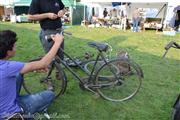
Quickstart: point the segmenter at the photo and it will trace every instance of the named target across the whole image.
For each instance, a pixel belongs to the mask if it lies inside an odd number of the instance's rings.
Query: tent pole
[[[85,3],[84,6],[84,23],[86,18],[85,15],[86,15],[85,11],[86,13],[85,9],[86,11],[85,7]]]
[[[164,23],[166,16],[168,4],[166,4],[164,8],[165,9],[163,15],[162,27],[162,31],[166,25],[164,25]]]

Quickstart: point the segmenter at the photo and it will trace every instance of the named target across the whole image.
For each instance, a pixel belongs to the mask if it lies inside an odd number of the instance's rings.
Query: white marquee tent
[[[144,0],[81,0],[82,3],[88,6],[99,7],[101,12],[100,14],[99,12],[99,16],[102,17],[102,12],[104,8],[109,6],[111,5],[112,7],[112,2],[129,2],[133,5],[131,5],[131,10],[128,11],[128,18],[131,18],[132,11],[136,8],[158,8],[159,12],[158,16],[155,17],[160,18],[161,18],[165,19],[165,23],[168,24],[170,24],[172,27],[174,24],[174,20],[175,16],[173,11],[176,6],[180,5],[180,0],[146,0],[148,1]],[[166,6],[163,5],[167,4],[166,5]]]

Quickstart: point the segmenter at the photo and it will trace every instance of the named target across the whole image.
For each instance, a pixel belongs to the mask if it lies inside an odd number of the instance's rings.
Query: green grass
[[[60,119],[85,120],[154,120],[169,120],[170,118],[173,103],[175,102],[176,98],[180,91],[180,51],[173,49],[170,50],[165,59],[161,59],[164,52],[164,47],[169,40],[174,40],[180,43],[180,33],[173,37],[165,36],[155,33],[155,31],[147,31],[139,33],[134,33],[130,31],[122,31],[115,29],[93,28],[89,28],[77,26],[74,26],[66,30],[73,33],[73,37],[65,37],[65,49],[70,55],[75,56],[82,56],[85,51],[97,52],[94,49],[87,46],[87,42],[92,41],[106,42],[110,44],[113,48],[113,54],[115,54],[117,50],[123,49],[127,50],[130,55],[130,58],[137,62],[142,68],[144,73],[144,78],[142,86],[139,93],[132,99],[128,101],[119,103],[110,102],[97,97],[91,93],[86,91],[82,91],[78,86],[78,82],[74,80],[71,74],[67,73],[68,77],[68,86],[66,91],[63,97],[58,98],[50,107],[49,112],[52,116],[56,116]],[[44,54],[42,47],[38,38],[39,26],[38,24],[22,24],[0,23],[0,30],[9,29],[15,31],[17,34],[19,39],[17,43],[17,55],[13,60],[27,61],[40,55]]]

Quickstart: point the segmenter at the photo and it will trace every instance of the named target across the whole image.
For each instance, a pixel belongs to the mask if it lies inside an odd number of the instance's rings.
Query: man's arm
[[[35,15],[28,14],[28,20],[37,20],[37,21],[48,18],[51,19],[55,19],[59,16],[53,13],[44,13],[42,14],[33,14]]]
[[[56,35],[52,37],[52,38],[54,42],[54,43],[51,49],[50,50],[41,60],[28,63],[27,62],[23,68],[20,73],[24,74],[34,70],[38,70],[40,69],[47,68],[50,63],[51,63],[57,52],[63,40],[63,36],[58,34],[56,34]]]
[[[35,20],[39,21],[47,18],[52,19],[56,19],[58,16],[56,14],[52,13],[47,13],[49,12],[45,13],[41,13],[41,9],[40,0],[32,0],[29,8],[28,15],[28,19],[31,20]]]

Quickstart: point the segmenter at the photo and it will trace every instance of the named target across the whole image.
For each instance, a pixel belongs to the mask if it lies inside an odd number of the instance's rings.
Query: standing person
[[[36,20],[40,22],[41,30],[39,36],[41,43],[42,44],[45,51],[47,53],[50,49],[52,45],[52,43],[49,43],[45,38],[46,35],[55,34],[61,32],[62,28],[62,24],[61,19],[65,13],[64,5],[61,0],[32,0],[29,10],[28,20]],[[63,54],[59,49],[58,54],[63,60]],[[64,48],[64,43],[62,43],[61,48]]]
[[[35,94],[25,95],[20,95],[20,91],[23,80],[23,74],[36,70],[46,69],[53,59],[57,52],[60,46],[63,41],[63,36],[58,34],[52,36],[52,41],[53,39],[54,43],[52,47],[49,51],[41,60],[27,63],[9,60],[11,58],[15,55],[16,51],[16,40],[17,42],[16,34],[15,32],[8,30],[4,30],[6,31],[0,31],[0,120],[4,119],[8,119],[11,116],[15,115],[15,113],[21,113],[24,115],[31,115],[37,112],[41,112],[45,110],[51,104],[55,97],[55,95],[52,91],[46,90]]]
[[[178,10],[176,11],[175,24],[175,30],[178,31],[180,23],[180,10]]]
[[[140,14],[138,9],[137,7],[134,11],[132,16],[133,18],[132,17],[133,23],[133,32],[138,32],[138,27],[140,16]]]
[[[104,7],[103,16],[104,18],[107,17],[108,13],[107,9],[105,8]]]
[[[40,22],[40,26],[41,28],[39,36],[39,38],[44,49],[46,53],[49,51],[52,46],[52,42],[48,42],[45,38],[46,35],[54,34],[59,33],[62,31],[62,25],[61,16],[62,18],[65,13],[65,10],[64,5],[61,0],[32,0],[31,4],[29,8],[29,12],[28,17],[29,20],[36,20]],[[63,52],[59,49],[57,54],[62,60],[64,57]],[[51,83],[48,83],[49,89],[49,90],[53,90],[53,87]],[[56,73],[56,77],[59,78],[61,78],[60,77],[57,70]],[[64,49],[64,41],[61,45],[61,48]]]

